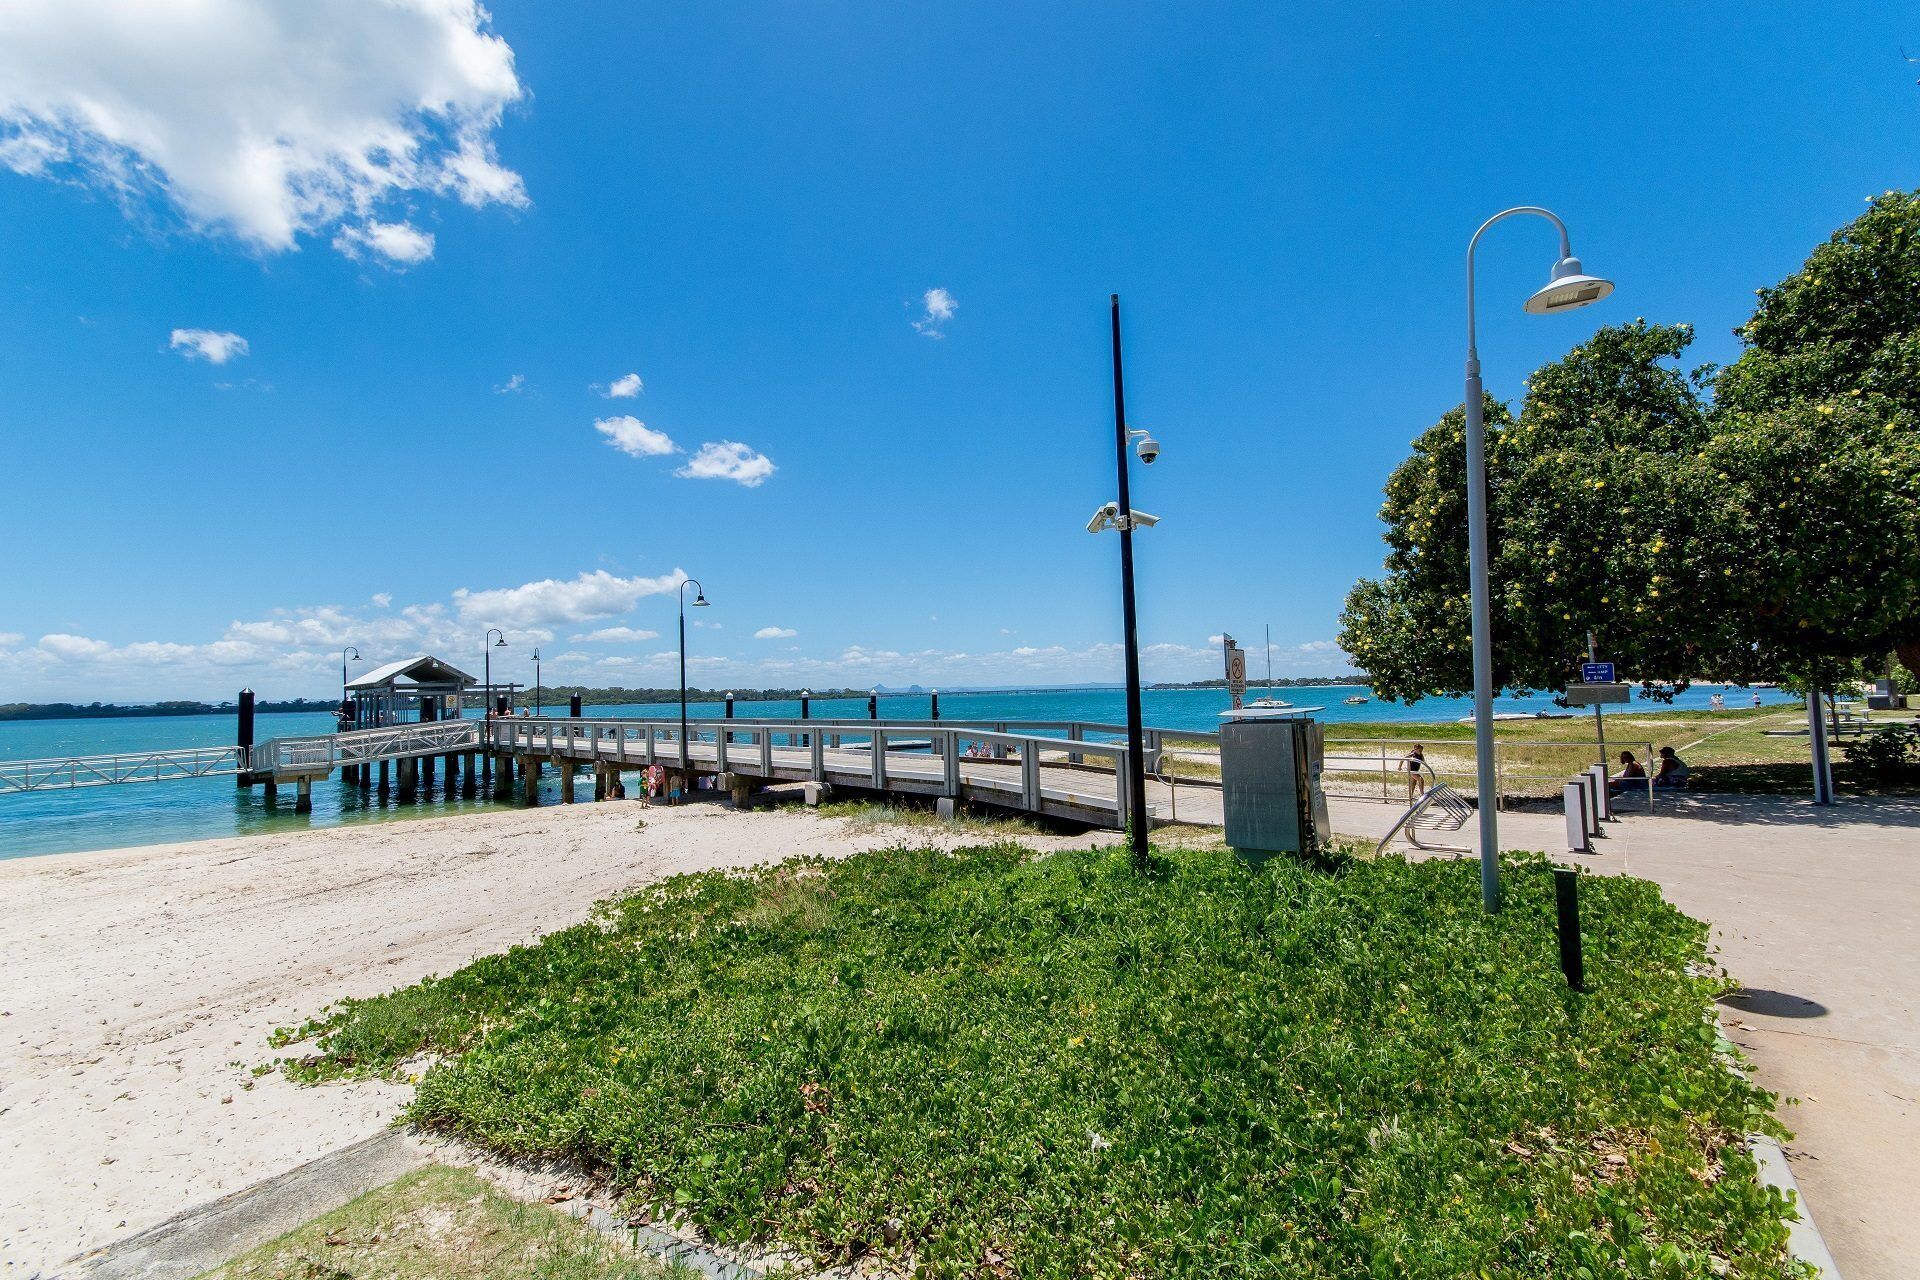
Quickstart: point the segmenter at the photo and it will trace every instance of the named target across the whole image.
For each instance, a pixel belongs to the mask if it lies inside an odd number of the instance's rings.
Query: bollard
[[[1584,992],[1584,961],[1579,919],[1578,892],[1579,875],[1574,869],[1554,868],[1559,952],[1561,967],[1570,989],[1576,992]]]
[[[243,688],[238,695],[237,714],[237,738],[239,771],[236,777],[236,785],[243,788],[249,786],[253,780],[248,768],[250,750],[254,744],[255,722],[255,696],[251,688]]]
[[[569,699],[569,717],[577,719],[582,716],[582,695],[574,692]]]
[[[1604,832],[1601,826],[1601,795],[1604,791],[1604,783],[1596,785],[1594,774],[1591,769],[1575,775],[1575,781],[1579,782],[1585,794],[1585,819],[1587,823],[1588,833],[1591,837],[1604,837]]]
[[[877,690],[870,692],[868,700],[869,721],[878,720],[877,709]]]
[[[733,692],[728,692],[725,696],[725,708],[724,715],[726,719],[731,719],[735,718],[735,696]]]
[[[939,694],[937,688],[931,691],[931,710],[930,719],[937,722],[940,718],[939,701]]]
[[[1586,789],[1579,781],[1570,781],[1563,786],[1563,802],[1565,818],[1565,832],[1568,851],[1575,853],[1588,853],[1592,851],[1588,836],[1584,810]]]

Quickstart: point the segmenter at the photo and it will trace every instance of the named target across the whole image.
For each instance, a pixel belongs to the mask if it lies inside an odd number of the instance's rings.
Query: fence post
[[[1578,873],[1569,868],[1555,868],[1556,916],[1560,963],[1570,989],[1576,992],[1585,992],[1583,949],[1580,928],[1578,900]]]

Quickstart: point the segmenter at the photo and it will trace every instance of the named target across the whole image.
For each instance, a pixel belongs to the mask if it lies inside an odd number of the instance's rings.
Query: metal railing
[[[1059,762],[1095,757],[1111,763],[1115,820],[1124,827],[1128,814],[1128,750],[1125,744],[979,726],[1021,722],[707,719],[689,722],[686,745],[689,768],[761,778],[802,779],[883,790],[932,790],[954,799],[966,795],[1041,813],[1053,806],[1106,809],[1105,794],[1042,784],[1048,756]],[[500,718],[484,722],[483,741],[490,750],[636,767],[678,767],[682,755],[678,719],[552,718]],[[1059,722],[1037,722],[1048,728],[1062,728]]]
[[[243,770],[240,748],[233,746],[166,750],[31,760],[0,761],[0,794],[76,788],[236,774]]]
[[[276,738],[250,748],[248,771],[278,775],[324,773],[341,766],[391,759],[477,750],[482,742],[481,720],[448,720],[405,724],[334,734]]]
[[[1449,739],[1326,739],[1323,764],[1323,786],[1329,795],[1408,803],[1417,797],[1406,763],[1410,749],[1419,744],[1427,751],[1427,769],[1436,781],[1470,794],[1476,781],[1473,744]],[[1512,799],[1547,799],[1557,797],[1567,773],[1580,771],[1595,760],[1597,748],[1595,741],[1495,741],[1496,790],[1503,804]],[[1645,767],[1655,758],[1652,742],[1610,739],[1607,752],[1615,758],[1620,750],[1631,750]],[[1645,781],[1650,808],[1654,800],[1650,775]]]

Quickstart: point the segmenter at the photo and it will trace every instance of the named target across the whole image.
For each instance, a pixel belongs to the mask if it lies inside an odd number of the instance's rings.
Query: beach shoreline
[[[0,1276],[33,1276],[193,1205],[250,1185],[386,1127],[411,1091],[375,1081],[303,1089],[255,1068],[282,1055],[267,1044],[274,1027],[295,1025],[342,998],[377,995],[582,920],[594,902],[678,872],[753,865],[795,855],[839,856],[908,839],[919,845],[979,842],[978,833],[856,824],[791,805],[737,812],[713,802],[668,809],[620,801],[455,815],[0,861],[0,889],[9,903],[0,935],[0,1125]],[[1040,848],[1112,838],[1109,834],[1022,837]]]

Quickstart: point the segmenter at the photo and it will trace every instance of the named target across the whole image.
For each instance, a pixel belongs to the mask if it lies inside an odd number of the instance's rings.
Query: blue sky
[[[1911,185],[1920,95],[1895,14],[1842,8],[1617,4],[1540,22],[1538,5],[972,4],[963,6],[566,4],[319,0],[294,12],[261,0],[22,0],[0,22],[0,422],[11,484],[1,510],[0,699],[326,694],[348,642],[374,661],[427,649],[477,664],[481,630],[505,626],[520,658],[540,643],[550,681],[670,684],[674,576],[700,577],[714,601],[692,643],[701,685],[1054,683],[1118,677],[1117,547],[1083,526],[1113,491],[1106,296],[1125,304],[1130,418],[1164,442],[1160,464],[1135,471],[1135,504],[1164,518],[1138,539],[1142,639],[1150,678],[1213,676],[1223,628],[1254,648],[1271,622],[1279,672],[1345,671],[1332,639],[1346,588],[1379,565],[1378,489],[1413,437],[1459,398],[1464,240],[1496,208],[1535,201],[1564,214],[1587,266],[1620,282],[1613,300],[1572,316],[1525,318],[1518,308],[1555,256],[1543,223],[1505,225],[1482,253],[1482,354],[1496,395],[1600,325],[1641,317],[1696,324],[1699,360],[1729,360],[1752,298],[1880,190]]]

